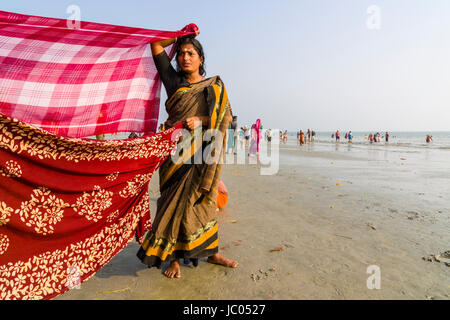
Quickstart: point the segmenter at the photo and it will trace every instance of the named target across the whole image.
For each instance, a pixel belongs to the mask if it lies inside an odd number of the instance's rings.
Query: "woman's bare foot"
[[[181,278],[180,265],[178,260],[175,260],[171,262],[169,267],[168,267],[164,273],[168,278]]]
[[[234,260],[229,258],[225,258],[225,257],[218,253],[215,254],[211,256],[206,260],[210,263],[212,263],[220,265],[227,267],[235,268],[238,266],[238,262]]]

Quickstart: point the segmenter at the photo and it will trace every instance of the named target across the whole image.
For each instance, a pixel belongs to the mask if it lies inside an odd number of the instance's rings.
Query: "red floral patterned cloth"
[[[135,237],[141,242],[145,231],[150,228],[150,218],[148,184],[153,174],[176,146],[176,134],[181,125],[160,133],[127,140],[107,141],[61,137],[4,116],[0,116],[0,299],[50,299],[72,288],[92,276]]]

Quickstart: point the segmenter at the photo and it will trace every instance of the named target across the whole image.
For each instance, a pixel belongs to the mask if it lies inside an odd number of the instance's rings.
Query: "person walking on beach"
[[[245,140],[244,131],[242,127],[240,127],[239,130],[238,138],[240,151],[241,150],[244,149],[244,142]]]
[[[387,131],[385,134],[385,142],[388,143],[389,141],[389,134]]]
[[[231,154],[232,153],[236,154],[236,149],[237,131],[238,125],[237,120],[237,116],[234,116],[232,121],[228,130],[228,139],[227,154],[229,150]],[[230,150],[231,148],[231,152]]]
[[[348,143],[352,143],[353,135],[352,136],[352,131],[349,131],[348,136]]]
[[[336,142],[339,142],[340,140],[340,132],[341,131],[337,130],[335,135],[336,139]]]
[[[248,154],[249,156],[253,156],[257,154],[257,135],[256,124],[253,124],[251,127],[251,137],[249,149],[249,153]]]
[[[304,143],[304,134],[302,130],[300,130],[300,145],[303,145]]]
[[[262,127],[261,120],[259,119],[257,119],[255,125],[256,134],[257,150],[257,154],[259,154],[260,143],[262,135],[261,137],[261,133]]]
[[[250,134],[249,129],[247,125],[245,125],[243,129],[244,133],[245,143],[245,149],[247,149],[249,144]]]
[[[272,130],[269,128],[267,132],[267,141],[270,142],[271,142],[272,138]]]
[[[211,163],[191,164],[196,152],[202,152],[201,145],[194,149],[198,145],[192,131],[200,126],[203,133],[212,128],[219,130],[224,138],[233,115],[227,97],[224,85],[219,76],[204,78],[205,71],[204,67],[205,59],[202,46],[199,41],[192,37],[184,37],[180,39],[174,38],[151,43],[151,48],[156,67],[169,97],[165,105],[169,116],[164,126],[169,129],[182,121],[191,132],[191,138],[180,140],[177,145],[183,145],[184,152],[181,156],[185,160],[182,165],[174,163],[170,157],[160,166],[160,187],[161,195],[157,202],[157,211],[152,225],[152,229],[147,235],[137,255],[142,262],[150,267],[155,266],[160,268],[163,262],[170,261],[170,265],[163,274],[170,278],[179,278],[181,275],[179,259],[197,259],[206,256],[208,262],[228,267],[236,268],[238,264],[235,260],[219,255],[216,204],[222,164],[215,162]],[[174,69],[164,48],[175,43],[177,47],[176,61],[178,70]],[[223,150],[224,141],[215,142],[219,144],[219,150]],[[211,100],[218,102],[210,105]],[[212,118],[211,113],[216,116]]]
[[[233,122],[232,122],[234,130],[233,141],[233,151],[235,155],[237,152],[237,145],[239,137],[239,136],[238,117],[236,116],[233,117]]]

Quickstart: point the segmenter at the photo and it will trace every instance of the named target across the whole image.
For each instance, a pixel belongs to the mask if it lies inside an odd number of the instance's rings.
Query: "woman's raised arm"
[[[165,47],[166,47],[176,42],[177,38],[170,38],[172,39],[168,39],[156,42],[151,43],[151,45],[152,55],[155,56],[163,52]]]

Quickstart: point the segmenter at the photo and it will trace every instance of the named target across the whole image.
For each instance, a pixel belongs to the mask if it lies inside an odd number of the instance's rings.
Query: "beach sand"
[[[450,299],[450,268],[443,263],[421,259],[450,249],[450,211],[449,190],[450,172],[445,163],[426,155],[368,147],[354,148],[343,144],[334,146],[280,146],[280,168],[275,175],[263,176],[257,164],[233,164],[224,166],[222,178],[229,191],[228,206],[219,213],[219,245],[221,254],[238,260],[239,266],[235,269],[209,264],[203,258],[197,268],[181,266],[181,279],[168,279],[162,273],[164,269],[148,268],[135,257],[140,245],[133,241],[94,276],[82,284],[80,289],[72,289],[56,299],[195,299],[436,299]],[[367,281],[371,274],[367,273],[368,267],[374,265],[380,269],[381,289],[368,289]],[[155,212],[155,201],[158,195],[158,178],[155,174],[150,186],[152,218]],[[428,165],[437,161],[433,167]]]

